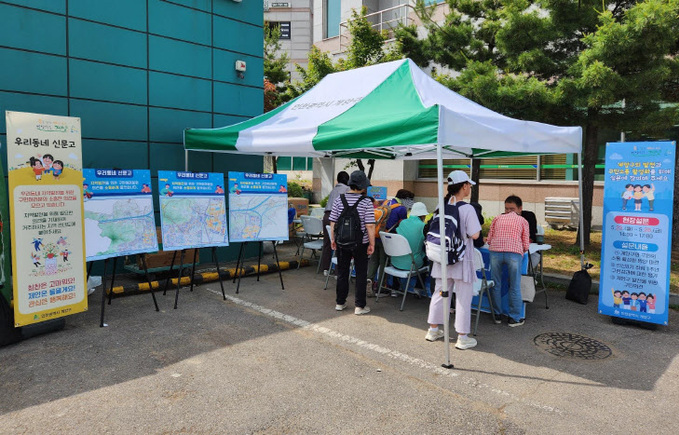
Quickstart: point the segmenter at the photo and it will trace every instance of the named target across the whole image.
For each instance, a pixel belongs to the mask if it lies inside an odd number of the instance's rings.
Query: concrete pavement
[[[327,291],[323,290],[324,277],[313,266],[284,272],[285,290],[281,289],[277,274],[244,278],[239,296],[230,282],[226,285],[227,301],[223,301],[218,282],[202,284],[192,292],[182,288],[178,309],[173,311],[174,293],[159,297],[161,312],[155,312],[149,293],[116,299],[107,310],[108,328],[98,328],[100,292],[90,295],[90,311],[68,318],[66,329],[0,349],[0,433],[336,433],[625,433],[636,432],[675,433],[674,418],[679,410],[678,312],[670,312],[670,326],[653,331],[616,325],[596,312],[596,295],[586,307],[564,300],[564,292],[550,291],[550,309],[546,311],[540,294],[527,310],[526,325],[516,328],[493,324],[488,315],[482,315],[475,349],[461,351],[450,346],[454,371],[439,367],[444,360],[444,344],[424,341],[428,300],[409,297],[404,312],[398,310],[400,299],[369,299],[371,314],[356,317],[351,309],[341,312],[334,311],[334,280]]]

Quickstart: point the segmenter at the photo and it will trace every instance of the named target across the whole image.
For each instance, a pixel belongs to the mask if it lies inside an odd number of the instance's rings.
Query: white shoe
[[[458,349],[463,349],[461,350],[472,348],[476,346],[477,344],[477,340],[471,337],[467,336],[458,336],[457,343],[456,341],[455,347]]]
[[[363,315],[368,313],[371,311],[369,307],[367,306],[366,306],[362,308],[358,307],[355,308],[355,315]]]
[[[373,288],[373,283],[371,279],[369,279],[367,280],[366,293],[366,297],[374,297],[375,295]]]
[[[343,311],[346,307],[347,306],[346,303],[341,305],[340,304],[336,304],[336,308],[335,306],[336,311]]]
[[[329,272],[328,268],[327,270],[326,268],[323,272],[323,274],[326,278],[328,276]]]
[[[444,333],[445,332],[440,329],[436,331],[431,331],[433,330],[429,329],[425,337],[426,340],[432,342],[436,341],[444,337]]]

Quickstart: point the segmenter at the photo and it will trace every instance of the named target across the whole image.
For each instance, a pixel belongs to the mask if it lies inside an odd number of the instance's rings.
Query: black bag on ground
[[[588,298],[592,283],[592,279],[587,270],[584,267],[582,270],[575,272],[566,292],[566,299],[574,301],[581,304],[587,304]]]
[[[352,249],[362,243],[363,237],[363,233],[361,229],[361,222],[357,207],[360,202],[367,197],[363,195],[351,206],[348,205],[345,195],[343,193],[340,197],[344,207],[336,223],[335,230],[335,241],[338,246],[347,249]]]

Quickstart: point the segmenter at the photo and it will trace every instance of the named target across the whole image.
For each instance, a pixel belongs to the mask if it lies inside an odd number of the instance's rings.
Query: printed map
[[[106,197],[99,199],[93,198],[85,200],[84,207],[85,213],[84,217],[86,237],[86,260],[91,261],[120,256],[157,251],[158,248],[153,209],[153,204],[151,196],[129,197],[124,198]]]
[[[163,250],[174,250],[228,245],[225,200],[223,196],[176,196],[171,198],[165,197],[160,197],[160,208],[163,233]]]
[[[248,241],[287,240],[289,235],[287,221],[288,197],[284,194],[253,194],[241,193],[229,195],[230,207],[229,213],[230,225],[230,237],[232,241]]]

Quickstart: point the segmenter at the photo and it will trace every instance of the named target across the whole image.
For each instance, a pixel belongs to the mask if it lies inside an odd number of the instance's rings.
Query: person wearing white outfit
[[[447,288],[449,292],[455,292],[456,297],[455,320],[455,326],[458,336],[455,347],[459,349],[468,349],[476,346],[477,341],[468,335],[471,330],[471,303],[473,296],[473,284],[477,278],[473,258],[473,241],[479,237],[481,231],[481,227],[474,207],[467,203],[458,206],[460,220],[458,224],[461,236],[465,246],[465,254],[461,261],[447,267]],[[429,309],[428,320],[430,327],[425,337],[427,341],[435,341],[443,337],[444,333],[439,327],[444,321],[444,317],[450,310],[451,297],[448,300],[449,306],[444,310],[443,306],[444,300],[441,294],[443,287],[441,276],[441,264],[434,261],[431,274],[435,281],[435,290],[432,295]],[[450,173],[448,177],[448,194],[446,198],[446,202],[453,205],[470,195],[473,182],[464,171],[456,170]]]

